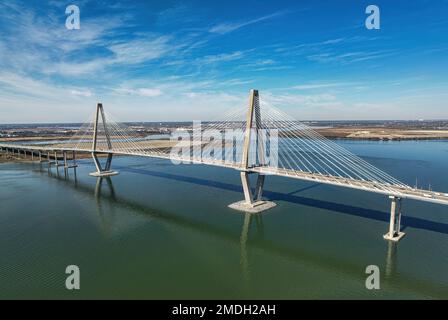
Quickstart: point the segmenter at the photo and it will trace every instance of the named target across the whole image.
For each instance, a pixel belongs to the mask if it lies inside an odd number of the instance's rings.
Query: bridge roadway
[[[413,188],[409,186],[387,185],[376,182],[359,180],[320,174],[273,167],[256,167],[244,169],[242,164],[220,160],[174,157],[170,154],[153,152],[142,153],[116,150],[99,150],[66,148],[46,146],[29,146],[14,144],[0,144],[1,149],[17,150],[31,152],[55,153],[62,152],[70,152],[106,154],[148,157],[191,162],[191,163],[209,165],[229,168],[237,170],[257,173],[265,175],[274,175],[325,184],[371,192],[399,198],[416,200],[441,204],[448,205],[448,193],[425,190]],[[48,156],[43,154],[44,157]]]

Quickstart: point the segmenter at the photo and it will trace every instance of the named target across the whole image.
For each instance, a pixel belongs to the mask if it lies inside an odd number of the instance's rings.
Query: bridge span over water
[[[276,203],[263,199],[263,190],[266,176],[273,175],[371,192],[388,196],[391,202],[390,227],[384,238],[393,241],[398,241],[405,235],[401,230],[401,199],[411,199],[448,205],[448,193],[419,189],[405,184],[330,140],[325,138],[307,126],[270,105],[261,105],[257,89],[250,91],[249,106],[226,114],[223,120],[206,122],[183,130],[178,130],[170,140],[151,140],[144,136],[133,128],[111,119],[110,115],[105,113],[102,104],[98,104],[91,121],[84,124],[70,140],[37,145],[31,144],[0,143],[0,150],[6,155],[23,154],[52,166],[63,166],[66,170],[76,167],[76,154],[91,154],[97,170],[91,176],[103,177],[119,174],[111,169],[113,155],[136,156],[168,159],[176,163],[191,163],[218,166],[240,171],[245,200],[229,205],[231,208],[251,213],[257,213],[274,207]],[[252,173],[257,175],[256,187],[251,189],[249,177]]]

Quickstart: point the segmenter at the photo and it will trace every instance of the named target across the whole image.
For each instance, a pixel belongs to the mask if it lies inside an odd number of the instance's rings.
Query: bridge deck
[[[303,180],[355,189],[392,196],[411,199],[448,205],[448,193],[444,193],[426,190],[417,189],[407,186],[384,185],[374,182],[343,178],[334,176],[329,176],[313,173],[303,172],[285,169],[264,167],[257,167],[250,170],[252,171],[265,174],[269,174]]]
[[[281,168],[267,167],[256,167],[245,170],[240,163],[228,162],[222,160],[202,159],[188,159],[179,157],[175,157],[166,153],[158,153],[153,151],[142,153],[135,153],[127,151],[113,150],[96,150],[95,152],[99,153],[119,155],[148,157],[165,159],[183,161],[187,161],[192,163],[216,166],[245,171],[260,173],[268,175],[274,175],[331,185],[360,190],[403,198],[448,205],[448,193],[417,189],[413,188],[409,186],[387,185],[371,181],[351,179],[333,176]],[[45,146],[30,146],[14,144],[0,144],[0,148],[7,148],[25,151],[60,152],[74,152],[90,153],[94,151],[90,149],[80,149]]]

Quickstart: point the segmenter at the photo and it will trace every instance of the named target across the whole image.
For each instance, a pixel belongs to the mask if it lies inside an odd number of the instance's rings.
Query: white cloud
[[[162,91],[160,89],[156,88],[140,88],[138,91],[139,94],[143,96],[150,97],[156,97],[162,95]]]
[[[91,113],[95,105],[95,98],[90,89],[78,87],[58,85],[42,80],[37,80],[23,75],[7,72],[0,72],[0,122],[5,123],[51,122],[82,121]]]
[[[59,101],[65,101],[69,95],[81,97],[92,97],[93,95],[90,89],[72,86],[56,85],[50,82],[40,80],[36,80],[30,77],[10,72],[0,72],[0,93],[6,96],[15,96],[19,98],[25,97],[29,97],[46,100]]]
[[[162,95],[163,93],[162,89],[154,87],[139,87],[135,88],[128,85],[126,86],[124,85],[117,88],[112,89],[116,94],[121,95],[126,95],[146,97],[157,97]]]
[[[92,96],[92,92],[89,90],[77,90],[75,89],[70,91],[71,94],[77,96],[90,97]]]

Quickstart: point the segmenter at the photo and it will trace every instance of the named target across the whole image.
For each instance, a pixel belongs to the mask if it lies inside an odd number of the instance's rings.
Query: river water
[[[421,298],[448,298],[448,207],[404,199],[402,224],[406,236],[396,245],[382,239],[388,228],[390,202],[385,196],[273,176],[267,176],[265,197],[277,202],[277,207],[258,215],[248,215],[229,209],[227,205],[243,198],[238,172],[227,169],[196,165],[174,165],[166,160],[130,157],[116,157],[112,167],[121,174],[110,179],[99,179],[88,176],[95,168],[89,159],[80,160],[76,175],[35,163],[0,163],[0,298],[83,298],[250,299]],[[448,192],[448,141],[417,141],[387,142],[365,141],[339,141],[338,143],[407,184]],[[81,273],[81,290],[70,291],[65,288],[65,267],[77,264]],[[367,290],[365,285],[367,265],[377,265],[380,270],[380,290]]]

